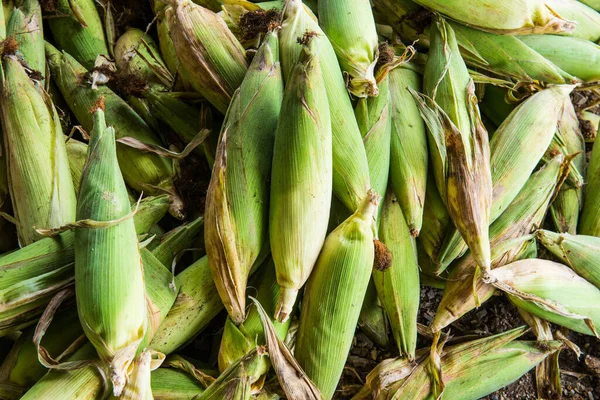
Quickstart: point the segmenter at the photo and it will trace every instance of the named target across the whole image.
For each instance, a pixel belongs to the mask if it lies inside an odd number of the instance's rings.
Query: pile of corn
[[[0,367],[0,399],[365,399],[477,399],[502,388],[534,369],[538,399],[558,399],[562,394],[558,353],[578,350],[568,331],[600,337],[600,146],[592,146],[600,125],[600,2],[596,0],[333,0],[248,2],[244,0],[157,0],[138,6],[153,13],[142,30],[121,23],[127,7],[108,0],[3,0],[0,10],[0,336],[4,351]],[[452,337],[452,324],[496,295],[510,299],[527,325],[488,337]],[[357,327],[381,348],[398,355],[382,361],[353,388],[339,386]],[[203,363],[187,357],[183,347],[202,336],[209,325],[219,333],[218,350]],[[417,324],[421,284],[444,289],[441,301],[429,326]]]

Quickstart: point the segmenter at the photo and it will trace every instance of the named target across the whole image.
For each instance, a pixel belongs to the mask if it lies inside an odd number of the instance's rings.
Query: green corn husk
[[[598,257],[600,246],[600,239],[594,236],[576,235],[565,233],[557,233],[545,230],[538,230],[537,235],[538,239],[544,247],[570,267],[578,274],[600,289],[600,259]]]
[[[379,194],[384,194],[387,188],[390,169],[390,150],[392,128],[390,116],[390,110],[389,75],[379,81],[379,94],[377,97],[359,100],[355,110],[356,119],[360,129],[368,160],[370,175],[370,181],[373,189]],[[379,221],[380,210],[378,210],[377,219]]]
[[[192,86],[199,92],[214,106],[221,112],[225,114],[234,92],[242,82],[248,66],[243,47],[233,35],[223,20],[211,11],[195,4],[188,0],[175,0],[169,8],[165,11],[171,39],[176,50],[178,59],[188,72]]]
[[[151,232],[152,228],[165,216],[171,205],[171,200],[169,195],[164,194],[162,195],[145,197],[137,204],[137,199],[129,197],[133,207],[137,205],[137,210],[134,220],[137,235]],[[79,187],[87,155],[88,145],[71,138],[66,143],[67,153],[72,177],[76,193],[79,193]]]
[[[483,114],[493,122],[498,127],[505,121],[510,114],[517,106],[517,104],[508,98],[509,92],[507,89],[501,87],[490,85],[485,85],[485,91],[480,103],[480,108]]]
[[[598,0],[578,0],[582,3],[599,12],[600,12],[600,1]]]
[[[571,102],[566,102],[560,118],[557,135],[554,141],[560,140],[564,145],[564,154],[574,157],[570,162],[570,167],[569,174],[564,184],[556,195],[550,209],[551,215],[555,225],[558,231],[576,234],[579,214],[583,204],[583,177],[585,174],[585,141],[581,133],[577,116],[574,108]],[[573,184],[573,176],[579,178],[575,184]],[[581,181],[581,185],[577,184]]]
[[[10,383],[16,385],[25,391],[43,377],[47,370],[39,361],[37,351],[33,343],[34,331],[36,327],[30,327],[22,333],[18,340],[14,343],[9,354],[4,360],[0,366],[0,385]],[[56,315],[54,319],[54,323],[48,329],[42,341],[42,345],[52,354],[60,354],[73,344],[83,335],[83,331],[79,322],[77,313],[72,308]]]
[[[600,14],[593,9],[578,1],[574,0],[545,0],[546,5],[559,15],[566,20],[575,22],[575,29],[571,32],[564,32],[561,34],[566,34],[589,41],[596,42],[600,39]]]
[[[443,398],[461,400],[467,400],[478,399],[512,383],[562,347],[562,343],[558,341],[530,342],[513,340],[524,332],[521,327],[505,333],[449,347],[444,350],[441,356],[441,365],[445,386],[443,393]],[[409,376],[391,385],[379,398],[421,400],[435,398],[435,392],[431,380],[428,362],[423,360]]]
[[[435,275],[440,273],[441,265],[436,261],[440,259],[438,255],[446,234],[449,229],[455,230],[447,209],[436,186],[433,171],[429,169],[426,185],[425,199],[423,207],[423,220],[422,229],[417,239],[424,251],[428,255],[430,269],[428,273]]]
[[[488,231],[492,190],[488,136],[481,122],[473,85],[465,64],[459,56],[458,48],[452,28],[442,19],[438,17],[432,26],[432,42],[424,74],[423,87],[428,96],[423,96],[410,89],[429,131],[429,147],[432,154],[432,166],[437,187],[446,205],[452,220],[467,243],[479,265],[486,270],[490,267],[490,251]]]
[[[54,399],[58,398],[81,399],[94,399],[106,396],[103,380],[95,366],[87,366],[83,368],[70,371],[56,370],[51,370],[34,385],[25,395],[23,399]],[[171,273],[146,250],[142,249],[141,254],[144,265],[144,274],[146,278],[147,305],[150,317],[147,335],[144,339],[144,343],[150,340],[156,328],[166,316],[175,301],[175,293],[170,286],[171,280]],[[81,360],[90,360],[97,357],[96,351],[91,344],[87,343],[66,360],[68,361]],[[51,324],[46,337],[52,340],[48,335],[53,332],[54,326],[62,328],[57,320],[55,324]],[[37,362],[37,351],[34,358]],[[53,349],[49,345],[47,349]],[[42,340],[42,345],[46,341]]]
[[[422,26],[420,26],[418,21],[413,21],[406,15],[412,15],[424,9],[411,0],[372,0],[374,18],[378,24],[386,23],[398,33],[402,39],[414,40],[418,36],[417,31],[422,31]],[[379,29],[380,25],[376,27]]]
[[[357,325],[366,336],[375,343],[382,348],[387,348],[389,344],[389,323],[384,309],[379,299],[373,279],[370,279],[362,306]]]
[[[35,322],[53,296],[59,291],[73,283],[74,243],[74,234],[70,232],[64,232],[56,237],[42,239],[28,246],[10,253],[0,255],[0,304],[0,336],[16,331],[30,325]],[[142,202],[148,206],[148,212],[141,212],[142,204],[138,208],[138,213],[133,217],[137,234],[147,233],[164,214],[164,198],[146,198]],[[167,239],[164,246],[156,250],[161,257],[165,257]],[[195,228],[195,236],[198,236],[201,224]],[[178,244],[190,243],[182,239]],[[171,266],[170,261],[163,264]]]
[[[133,111],[130,106],[106,86],[99,86],[96,91],[87,84],[80,84],[87,71],[68,54],[59,52],[46,42],[46,49],[49,68],[59,88],[77,119],[88,132],[92,130],[93,123],[92,116],[88,111],[101,97],[105,98],[105,106],[107,118],[114,126],[119,137],[131,136],[146,144],[160,145],[159,140],[144,121]],[[171,161],[152,153],[143,153],[124,144],[117,144],[120,166],[127,184],[135,190],[147,194],[161,194],[166,192],[172,196],[172,204],[170,212],[176,216],[181,216],[182,203],[173,185],[174,173]]]
[[[600,237],[600,207],[597,206],[600,204],[600,145],[594,144],[587,170],[585,191],[583,208],[578,221],[578,233],[583,235],[596,236]]]
[[[216,379],[203,393],[196,397],[196,400],[223,399],[240,400],[249,400],[253,398],[252,393],[252,386],[256,381],[256,377],[259,376],[256,372],[264,362],[267,355],[266,350],[262,347],[257,347],[249,353],[235,362]]]
[[[93,68],[98,55],[109,55],[109,51],[107,45],[103,25],[97,10],[94,0],[58,0],[56,4],[56,10],[57,17],[48,18],[48,22],[57,47],[61,50],[69,54],[73,57],[88,70]],[[52,73],[53,76],[57,74]]]
[[[493,270],[490,274],[491,283],[505,292],[516,306],[540,318],[580,333],[597,336],[594,326],[600,326],[600,290],[565,266],[548,260],[536,259],[526,259],[514,262]]]
[[[374,258],[373,236],[371,221],[377,209],[379,198],[376,193],[370,191],[357,211],[328,236],[305,290],[297,335],[295,355],[300,365],[308,376],[321,391],[325,399],[331,399],[343,370],[352,341],[370,277]]]
[[[511,79],[527,82],[539,81],[557,84],[572,83],[575,77],[564,71],[551,60],[546,58],[517,37],[508,35],[497,35],[471,28],[453,22],[449,22],[455,32],[459,47],[466,64],[473,68],[485,71]],[[548,36],[554,40],[555,36]]]
[[[332,141],[333,145],[333,191],[351,213],[356,210],[365,194],[371,186],[369,179],[369,166],[365,150],[344,81],[333,47],[324,33],[303,7],[302,0],[286,0],[283,13],[282,26],[280,32],[280,54],[284,78],[286,83],[290,81],[290,77],[301,53],[301,48],[297,43],[297,39],[309,32],[316,32],[317,36],[312,38],[317,44],[317,53],[327,93],[327,99],[331,116]]]
[[[468,2],[453,0],[417,0],[415,2],[432,10],[446,15],[452,19],[458,21],[462,24],[493,33],[500,34],[549,33],[572,32],[575,27],[572,22],[557,16],[546,6],[544,1],[538,0],[516,0],[508,2],[482,2],[476,1]]]
[[[5,2],[3,0],[0,10],[0,40],[5,40],[7,36],[6,35],[6,24],[10,19],[12,12],[14,8],[14,4],[12,4],[12,0]]]
[[[12,206],[9,191],[7,172],[6,154],[3,149],[3,146],[0,140],[0,213],[5,213],[12,216]],[[16,229],[15,225],[0,214],[0,255],[18,247]]]
[[[159,368],[151,372],[151,383],[152,393],[154,400],[192,400],[197,396],[204,392],[204,386],[188,373],[174,369],[168,368]]]
[[[23,400],[49,400],[61,398],[76,400],[96,399],[104,395],[102,378],[95,366],[88,366],[83,368],[69,371],[56,370],[52,370],[43,377],[20,398]],[[68,361],[93,359],[96,356],[95,349],[90,345],[86,345],[73,354]]]
[[[213,282],[206,255],[184,270],[175,277],[175,281],[178,292],[176,300],[151,342],[149,348],[167,354],[171,353],[189,342],[224,308]]]
[[[277,273],[277,281],[281,288],[279,301],[275,313],[276,319],[282,322],[286,320],[293,307],[299,290],[309,277],[325,239],[332,195],[332,141],[331,124],[326,89],[321,73],[321,62],[316,56],[317,39],[313,37],[304,49],[300,59],[287,83],[281,109],[281,117],[278,122],[273,153],[269,221],[269,231],[271,250]]]
[[[374,270],[373,276],[381,302],[389,319],[392,332],[401,356],[405,356],[412,360],[415,358],[415,353],[417,337],[417,316],[420,297],[419,266],[417,262],[416,247],[398,201],[393,193],[389,190],[382,207],[380,234],[380,240],[384,243],[391,253],[391,266],[384,271]]]
[[[103,109],[99,107],[94,113],[94,128],[91,135],[88,156],[82,177],[77,207],[77,219],[97,221],[98,229],[78,228],[75,232],[75,286],[78,312],[85,334],[96,349],[103,364],[108,367],[114,395],[119,397],[127,380],[128,369],[145,334],[148,327],[145,296],[144,277],[133,219],[128,216],[131,212],[128,194],[117,161],[114,129],[106,125]],[[114,221],[107,227],[104,221]]]
[[[272,32],[267,34],[264,42],[259,49],[239,90],[235,93],[220,135],[218,149],[206,198],[204,235],[209,263],[216,286],[230,316],[237,325],[245,318],[247,279],[254,264],[262,262],[268,250],[269,186],[275,134],[283,97],[283,84],[279,62],[277,33]]]
[[[570,101],[568,96],[575,86],[569,85],[558,85],[543,90],[535,94],[515,108],[494,134],[490,142],[491,157],[490,161],[493,187],[492,204],[490,214],[490,223],[494,222],[504,211],[517,195],[548,148],[554,137],[556,130],[565,102]],[[438,274],[442,271],[455,259],[465,252],[467,248],[458,231],[451,231],[446,234],[444,242],[436,257],[435,264],[439,266]]]
[[[233,363],[247,354],[258,345],[265,345],[265,337],[259,314],[255,305],[251,305],[246,318],[240,326],[235,325],[229,317],[226,321],[220,346],[218,359],[220,371],[224,371],[232,365]],[[257,299],[271,318],[275,314],[275,309],[279,295],[279,287],[276,280],[275,268],[272,260],[268,260],[265,264],[258,288]],[[292,320],[288,319],[285,323],[280,323],[272,319],[275,331],[280,340],[284,340]],[[256,380],[261,376],[268,372],[270,365],[269,359],[263,358],[261,364],[255,370],[256,376],[252,378]]]
[[[532,175],[509,207],[490,227],[490,236],[492,248],[492,269],[526,256],[533,238],[529,235],[533,229],[542,224],[549,203],[559,180],[563,161],[562,155],[558,155],[540,170]],[[433,331],[437,332],[489,299],[495,293],[495,288],[484,283],[479,276],[475,277],[476,265],[472,257],[469,253],[457,262],[458,263],[447,279],[443,296],[430,327]]]
[[[156,258],[165,266],[171,266],[174,260],[178,254],[187,249],[202,247],[202,233],[204,225],[204,221],[203,217],[199,217],[190,222],[177,227],[163,235],[159,240],[151,242],[148,247]]]
[[[6,358],[0,368],[0,384],[4,382],[10,382],[26,389],[36,383],[47,371],[46,367],[39,363],[37,351],[33,344],[34,327],[31,327],[22,335],[14,345],[10,356]],[[162,264],[146,249],[142,249],[141,254],[146,280],[146,292],[148,296],[148,306],[151,311],[150,328],[146,333],[151,336],[165,316],[175,301],[176,294],[170,287],[172,276],[169,270]],[[83,333],[76,310],[71,308],[57,315],[44,336],[41,344],[52,354],[61,354],[63,350],[73,351],[70,347],[79,337],[83,337]],[[73,274],[72,267],[70,273]]]
[[[600,79],[600,46],[587,40],[573,37],[548,35],[529,35],[517,37],[519,40],[564,71],[584,81],[596,81]],[[586,59],[585,63],[578,62],[573,58]]]
[[[358,97],[364,97],[377,96],[379,92],[375,78],[374,72],[379,53],[378,48],[378,38],[369,0],[330,0],[318,2],[319,22],[336,52],[342,71],[349,76],[348,88],[351,93]]]
[[[66,148],[72,180],[73,182],[75,193],[79,193],[79,188],[88,149],[88,145],[75,139],[71,138],[65,138],[66,144]]]
[[[22,55],[29,68],[40,72],[43,78],[46,72],[45,61],[45,57],[44,40],[41,8],[38,0],[23,0],[19,6],[13,10],[10,18],[6,27],[7,32],[7,36],[12,36],[16,41],[19,54]]]
[[[391,100],[392,137],[391,144],[390,177],[390,183],[399,202],[413,237],[417,237],[421,230],[427,182],[428,160],[427,133],[418,109],[406,86],[418,91],[422,89],[421,76],[411,68],[403,68],[402,66],[391,71],[389,75]]]
[[[29,78],[18,60],[13,56],[5,56],[2,62],[1,81],[2,103],[0,108],[6,156],[8,180],[15,218],[19,222],[17,227],[20,245],[24,247],[43,237],[34,230],[37,228],[52,228],[59,227],[75,219],[76,197],[69,169],[63,134],[58,115],[48,95],[36,86]]]

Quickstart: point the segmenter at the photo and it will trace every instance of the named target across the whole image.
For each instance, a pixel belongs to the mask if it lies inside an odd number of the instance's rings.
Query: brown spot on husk
[[[374,242],[374,268],[378,271],[384,271],[391,267],[392,260],[392,255],[388,248],[380,241],[376,239]]]
[[[101,109],[103,112],[105,109],[105,98],[104,96],[100,96],[94,103],[90,109],[89,110],[90,113],[93,113],[97,111],[95,110]]]
[[[259,10],[243,14],[240,18],[239,26],[242,32],[243,38],[245,40],[251,39],[270,31],[279,27],[279,23],[281,16],[277,10],[271,9],[273,10]]]

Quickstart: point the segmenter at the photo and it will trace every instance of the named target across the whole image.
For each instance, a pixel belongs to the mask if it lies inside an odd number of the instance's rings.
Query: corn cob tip
[[[243,38],[248,39],[254,38],[267,32],[270,32],[280,27],[281,13],[275,9],[267,10],[259,9],[261,10],[252,11],[244,13],[240,18],[239,26],[242,32]]]
[[[278,322],[282,323],[286,322],[293,309],[298,293],[297,289],[281,287],[279,296],[278,303],[275,314],[275,318]]]

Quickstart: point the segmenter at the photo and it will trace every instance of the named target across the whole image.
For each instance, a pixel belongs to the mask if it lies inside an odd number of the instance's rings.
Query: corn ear
[[[21,399],[28,400],[48,400],[60,398],[65,398],[76,400],[95,399],[106,394],[103,391],[103,381],[95,366],[88,366],[83,368],[69,371],[59,370],[52,370],[39,380],[34,386],[29,389]],[[69,359],[70,361],[77,360],[89,360],[96,356],[95,350],[93,346],[89,344],[76,351]]]
[[[275,314],[277,320],[285,322],[294,304],[299,290],[306,281],[313,268],[325,239],[332,193],[332,156],[331,124],[325,87],[321,72],[320,60],[316,55],[317,39],[311,38],[289,80],[284,95],[280,118],[277,125],[273,155],[270,202],[269,227],[271,250],[277,273],[277,280],[281,288],[279,301]]]
[[[510,206],[490,227],[490,237],[492,249],[492,269],[521,258],[524,258],[529,244],[535,243],[529,235],[533,229],[542,224],[548,206],[560,177],[563,156],[559,155],[539,171],[533,174],[513,201]],[[489,299],[495,292],[494,287],[484,283],[480,277],[476,276],[476,262],[468,252],[457,264],[447,279],[443,296],[430,327],[433,331],[437,332]]]
[[[448,348],[442,356],[442,373],[445,378],[445,389],[443,393],[444,398],[460,400],[465,400],[481,398],[512,383],[562,347],[562,343],[558,341],[542,342],[515,341],[496,347],[493,341],[494,337],[474,341],[464,345],[459,345]],[[397,391],[395,386],[390,389],[394,399],[430,399],[433,393],[430,381],[427,364],[423,363],[415,371]]]
[[[427,182],[428,160],[427,135],[424,122],[419,115],[419,111],[406,86],[418,91],[421,90],[422,83],[420,75],[412,69],[401,66],[390,71],[389,76],[392,130],[390,172],[390,182],[411,231],[411,235],[415,237],[419,235],[423,219],[423,211]]]
[[[600,207],[598,207],[600,200],[600,146],[595,143],[592,149],[590,160],[587,169],[585,191],[583,208],[578,223],[578,233],[583,235],[596,236],[600,237]]]
[[[58,227],[74,220],[76,198],[68,163],[63,134],[58,115],[48,95],[40,89],[32,82],[15,56],[5,56],[2,61],[1,89],[2,103],[0,108],[6,156],[8,180],[15,218],[18,222],[17,230],[21,246],[26,246],[41,238],[35,228]],[[53,161],[48,166],[48,160]]]
[[[34,327],[27,328],[13,345],[9,353],[0,366],[0,384],[9,383],[16,385],[25,390],[30,387],[43,377],[47,370],[39,361],[36,349],[33,343]],[[76,342],[76,340],[84,334],[79,323],[78,316],[74,309],[70,309],[60,313],[54,317],[55,324],[52,324],[47,331],[42,341],[42,345],[52,354],[60,354]]]
[[[235,362],[226,370],[202,393],[196,397],[197,400],[220,399],[243,400],[248,400],[252,399],[252,384],[254,384],[257,375],[256,371],[264,361],[267,355],[264,347],[260,346],[255,348],[245,356]]]
[[[458,55],[458,49],[452,28],[441,18],[437,18],[432,27],[432,44],[425,70],[423,86],[428,96],[421,95],[410,89],[429,131],[429,145],[432,156],[432,165],[437,186],[455,225],[468,245],[479,265],[487,271],[490,266],[490,249],[488,231],[492,193],[492,184],[488,138],[487,133],[481,122],[474,92],[474,85],[462,60]]]
[[[205,97],[214,106],[224,114],[234,92],[242,82],[248,65],[243,48],[221,18],[211,11],[188,0],[176,0],[165,11],[171,39],[176,50],[178,59],[185,67],[189,74],[192,86]]]
[[[389,319],[392,332],[401,356],[405,356],[412,360],[415,356],[417,336],[417,315],[420,297],[419,268],[417,261],[416,247],[398,201],[393,192],[389,191],[382,206],[383,210],[381,216],[380,239],[390,251],[392,259],[390,267],[383,271],[375,269],[372,273],[380,299]]]
[[[387,348],[389,343],[389,323],[384,309],[381,302],[378,297],[377,291],[373,279],[370,279],[362,306],[358,321],[358,326],[367,337],[379,346],[383,348]]]
[[[465,2],[454,0],[449,1],[443,0],[419,0],[415,2],[434,11],[447,15],[452,19],[474,28],[498,34],[519,34],[532,33],[536,34],[549,33],[572,32],[575,28],[575,24],[559,17],[548,7],[543,0],[519,0],[499,3]],[[501,17],[491,19],[489,15],[497,15]]]
[[[546,230],[538,230],[537,236],[542,245],[567,265],[571,267],[575,272],[600,289],[600,260],[597,256],[600,245],[600,239],[594,236],[576,235],[568,233],[558,233]]]
[[[449,22],[455,32],[459,47],[466,64],[472,67],[518,81],[530,82],[539,81],[557,84],[571,83],[575,77],[564,71],[550,59],[529,46],[517,37],[508,35],[497,35],[468,27],[454,22]],[[549,36],[554,38],[557,36]]]
[[[376,193],[384,194],[387,188],[390,169],[390,154],[391,130],[389,80],[389,75],[382,79],[379,85],[379,94],[376,98],[360,99],[355,110],[356,119],[358,122],[366,152],[369,166],[371,184]],[[379,211],[376,216],[379,217],[380,213]]]
[[[351,346],[362,303],[366,292],[374,259],[373,233],[371,227],[371,221],[377,209],[379,198],[376,193],[370,191],[357,211],[332,232],[328,235],[314,270],[307,284],[303,300],[295,352],[298,362],[308,376],[321,391],[325,399],[332,398]]]
[[[564,265],[547,260],[535,259],[527,259],[514,262],[493,270],[490,275],[490,280],[493,285],[507,293],[511,301],[520,308],[540,318],[583,334],[597,336],[595,328],[600,322],[600,312],[599,308],[600,292],[597,288]]]
[[[490,161],[493,187],[492,204],[490,212],[490,223],[494,222],[506,209],[519,192],[546,151],[555,135],[559,119],[565,103],[570,101],[569,95],[575,86],[569,85],[556,85],[538,92],[515,108],[494,134],[490,141],[491,156]],[[441,265],[441,272],[455,259],[466,251],[467,247],[457,231],[447,233],[444,243],[438,253],[436,264]]]
[[[171,353],[191,340],[224,308],[213,282],[208,264],[207,257],[203,257],[194,263],[176,276],[175,285],[178,289],[177,297],[173,306],[152,339],[149,348],[167,354]]]
[[[579,1],[573,0],[545,0],[547,7],[552,9],[555,13],[565,19],[575,23],[575,29],[571,32],[561,32],[562,35],[567,35],[586,40],[597,42],[600,38],[600,14],[593,9]]]
[[[308,31],[318,34],[311,39],[317,43],[317,54],[324,81],[331,118],[332,139],[333,147],[333,191],[351,213],[356,210],[365,194],[371,186],[369,179],[369,166],[364,145],[361,140],[360,131],[353,112],[351,103],[334,49],[324,33],[313,18],[308,14],[300,0],[286,0],[283,11],[282,24],[280,32],[280,54],[284,80],[288,83],[302,50],[297,43],[298,37],[303,37]]]
[[[426,189],[423,210],[423,220],[422,229],[418,237],[418,241],[429,258],[431,268],[427,271],[433,275],[441,273],[437,271],[443,271],[442,267],[437,260],[439,260],[438,253],[444,240],[447,230],[451,229],[456,232],[447,209],[436,186],[432,169],[429,169],[426,185]]]
[[[108,368],[115,396],[119,396],[127,380],[128,370],[148,327],[143,270],[133,220],[128,216],[131,212],[128,194],[117,160],[114,128],[106,126],[103,109],[99,107],[94,113],[94,125],[78,198],[77,215],[78,220],[89,219],[101,223],[105,221],[118,221],[97,229],[79,228],[75,231],[75,285],[79,317],[87,337],[97,350],[103,364]]]
[[[170,368],[159,368],[151,372],[151,382],[152,394],[155,400],[189,400],[202,393],[206,388],[192,376],[186,372]]]
[[[269,184],[276,128],[283,96],[283,84],[279,64],[277,36],[275,32],[267,33],[265,41],[259,49],[239,90],[235,94],[220,135],[218,149],[206,198],[205,223],[204,235],[209,263],[216,286],[230,316],[237,325],[245,319],[246,285],[252,265],[262,262],[268,248]]]
[[[588,40],[573,37],[563,36],[529,35],[517,37],[519,40],[561,69],[571,75],[585,81],[595,81],[600,79],[600,46]],[[585,63],[578,62],[573,57],[582,57],[579,59],[586,59]],[[597,37],[600,39],[600,29]],[[600,27],[600,15],[599,17],[599,29]],[[574,1],[571,3],[578,3]]]
[[[29,68],[39,72],[42,76],[42,80],[46,73],[45,58],[44,40],[41,8],[38,0],[26,0],[13,10],[6,26],[8,36],[12,36],[16,40],[19,53],[22,55]]]
[[[318,2],[319,22],[336,52],[342,71],[349,76],[349,92],[358,97],[378,96],[379,92],[374,72],[379,55],[378,46],[378,39],[373,16],[369,0],[330,0]]]
[[[95,90],[87,84],[82,84],[88,71],[67,53],[61,53],[46,42],[46,50],[50,72],[56,77],[55,81],[69,106],[85,130],[91,132],[93,125],[93,119],[88,110],[97,102],[100,97],[104,97],[107,117],[115,127],[118,137],[131,136],[146,144],[160,145],[160,141],[156,135],[148,126],[133,110],[130,106],[106,86],[100,86]],[[156,194],[169,193],[172,197],[172,206],[170,212],[176,216],[182,217],[182,203],[174,187],[174,171],[170,160],[151,153],[143,153],[138,150],[119,143],[117,147],[117,154],[124,177],[128,185],[138,192],[143,192],[147,194]]]
[[[109,55],[109,51],[106,43],[106,39],[102,22],[98,13],[94,0],[58,0],[56,3],[56,14],[60,17],[48,18],[49,25],[56,44],[63,51],[71,55],[88,70],[93,68],[98,55]]]

